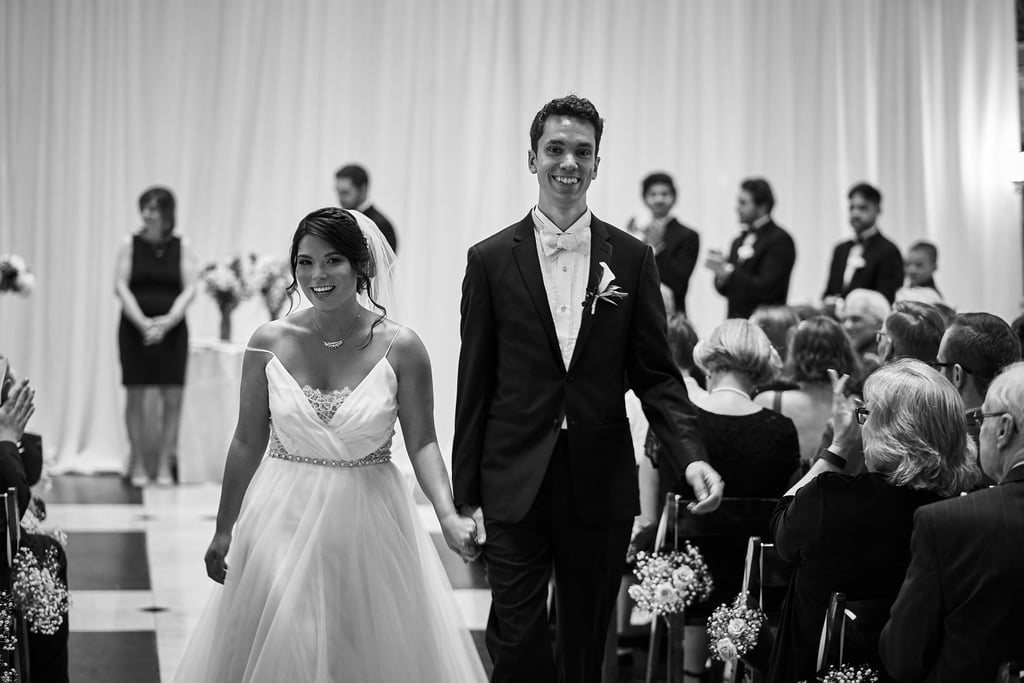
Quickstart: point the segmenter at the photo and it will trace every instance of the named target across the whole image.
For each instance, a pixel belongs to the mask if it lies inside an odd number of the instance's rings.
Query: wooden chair
[[[754,498],[724,498],[718,510],[704,515],[695,515],[686,510],[687,501],[677,494],[668,494],[659,523],[655,544],[655,551],[668,551],[683,547],[685,541],[698,541],[705,539],[735,538],[744,541],[751,536],[758,536],[766,531],[772,512],[778,503],[778,499]],[[653,683],[660,657],[661,633],[666,632],[666,651],[665,655],[667,682],[674,683],[683,680],[683,642],[686,619],[685,613],[652,620],[646,678],[646,683]],[[742,586],[734,586],[737,594]]]
[[[21,532],[16,489],[11,486],[6,493],[0,494],[0,507],[4,529],[3,560],[0,564],[0,590],[12,595],[13,573],[13,560],[19,549]],[[16,646],[13,652],[0,654],[8,665],[18,673],[20,683],[30,683],[30,677],[28,651],[28,634],[26,622],[19,610],[14,609],[14,617],[12,625],[13,632],[9,635],[15,639]]]
[[[849,601],[843,593],[833,591],[822,629],[816,666],[817,676],[823,676],[831,666],[847,663],[850,651],[869,651],[877,655],[878,636],[888,618],[891,605],[891,600],[877,600]],[[861,660],[848,663],[859,664]]]

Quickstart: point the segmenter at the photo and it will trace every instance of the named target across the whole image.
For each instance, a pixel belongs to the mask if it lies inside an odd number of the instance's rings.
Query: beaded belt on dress
[[[294,455],[287,452],[277,437],[276,433],[272,429],[268,451],[268,456],[294,462],[330,467],[351,468],[386,463],[391,461],[391,438],[384,444],[368,455],[355,460],[314,458]]]

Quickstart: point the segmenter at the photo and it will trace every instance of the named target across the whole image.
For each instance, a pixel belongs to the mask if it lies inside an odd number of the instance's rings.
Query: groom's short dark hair
[[[530,128],[531,149],[536,153],[539,140],[543,133],[546,119],[551,116],[567,116],[579,119],[591,124],[595,131],[595,157],[599,150],[603,129],[603,121],[592,102],[585,98],[581,98],[574,94],[570,94],[564,97],[551,100],[540,109],[535,116]]]

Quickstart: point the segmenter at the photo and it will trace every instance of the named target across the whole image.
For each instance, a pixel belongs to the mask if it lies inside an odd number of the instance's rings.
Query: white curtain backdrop
[[[434,359],[438,427],[444,451],[451,440],[460,286],[467,247],[526,214],[538,191],[526,167],[529,120],[543,102],[572,90],[593,100],[606,120],[600,174],[589,194],[595,214],[620,225],[639,205],[639,180],[650,170],[668,170],[681,190],[676,214],[702,234],[702,249],[725,246],[737,229],[734,208],[737,185],[744,176],[765,175],[777,193],[776,219],[791,231],[799,248],[790,302],[815,300],[822,291],[832,245],[848,236],[845,193],[852,183],[867,179],[884,191],[882,229],[903,247],[919,237],[936,241],[940,251],[939,285],[960,310],[984,310],[1015,317],[1022,294],[1020,197],[1013,192],[1019,146],[1014,8],[1011,0],[414,0],[175,0],[3,0],[0,14],[0,252],[22,254],[39,278],[33,296],[0,298],[0,348],[37,387],[39,410],[33,422],[66,470],[118,470],[126,460],[113,282],[116,248],[140,223],[135,200],[150,184],[168,185],[178,196],[178,227],[203,262],[239,250],[284,255],[295,224],[310,209],[335,204],[333,173],[343,162],[360,161],[370,169],[376,203],[392,217],[400,236],[400,319],[419,331]],[[724,305],[699,267],[688,301],[699,330],[706,333],[724,316]],[[216,336],[216,308],[203,293],[188,315],[193,339]],[[235,341],[244,342],[262,317],[254,303],[235,315]]]

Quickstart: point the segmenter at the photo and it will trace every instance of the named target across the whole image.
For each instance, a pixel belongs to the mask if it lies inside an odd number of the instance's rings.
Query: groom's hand
[[[459,513],[472,518],[476,525],[475,542],[478,546],[483,546],[486,542],[486,532],[484,520],[484,514],[481,506],[476,506],[462,505]]]
[[[717,509],[721,502],[724,491],[724,484],[720,475],[705,461],[694,461],[687,466],[685,472],[685,479],[695,493],[698,502],[688,504],[688,509],[691,513],[698,514],[708,513]]]

